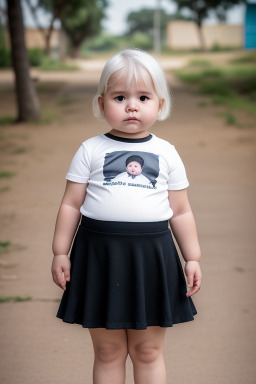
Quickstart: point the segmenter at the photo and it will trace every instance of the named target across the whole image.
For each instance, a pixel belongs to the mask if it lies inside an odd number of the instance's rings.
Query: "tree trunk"
[[[197,24],[198,29],[198,33],[200,45],[200,49],[203,51],[205,51],[206,50],[204,38],[202,28],[202,24]]]
[[[39,104],[34,85],[29,74],[29,63],[25,43],[23,21],[20,0],[7,0],[9,32],[10,36],[13,68],[15,73],[16,85],[16,94],[18,109],[18,115],[17,122],[22,122],[30,120],[39,120]]]
[[[201,14],[199,12],[197,15],[197,21],[196,21],[198,29],[198,34],[200,45],[201,50],[204,51],[206,50],[206,47],[204,38],[202,28],[202,19],[203,19]]]
[[[79,56],[81,45],[81,43],[77,44],[79,43],[75,44],[71,41],[71,57],[73,58],[77,58]]]

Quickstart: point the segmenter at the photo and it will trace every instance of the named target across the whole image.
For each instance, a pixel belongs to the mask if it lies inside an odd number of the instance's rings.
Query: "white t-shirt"
[[[79,183],[88,183],[85,200],[80,210],[83,215],[93,219],[108,221],[151,222],[169,220],[173,214],[168,202],[168,190],[179,190],[187,188],[189,184],[183,163],[174,146],[152,134],[145,138],[137,139],[129,139],[117,137],[107,133],[89,139],[82,143],[71,163],[66,179]],[[140,163],[141,172],[138,176],[129,175],[126,169],[127,165],[131,161]]]

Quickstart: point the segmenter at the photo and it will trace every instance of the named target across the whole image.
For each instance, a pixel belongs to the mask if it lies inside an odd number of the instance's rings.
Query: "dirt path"
[[[81,72],[72,75],[38,74],[41,101],[45,123],[40,125],[2,126],[0,130],[1,140],[1,171],[16,172],[14,178],[0,178],[1,218],[0,241],[11,241],[10,252],[0,255],[0,296],[30,296],[35,299],[27,302],[1,303],[0,308],[1,345],[0,354],[0,383],[5,384],[69,384],[92,383],[91,374],[93,355],[88,330],[62,323],[55,316],[61,292],[51,281],[50,271],[51,259],[51,243],[56,215],[65,184],[65,174],[74,152],[84,139],[107,131],[107,126],[94,120],[91,110],[91,102],[98,76],[97,68],[92,67],[87,73]],[[217,114],[218,110],[209,104],[203,108],[198,105],[202,98],[170,78],[173,87],[174,107],[171,120],[156,125],[152,132],[174,143],[184,160],[190,181],[190,199],[195,213],[203,253],[202,266],[204,275],[203,288],[194,300],[199,313],[194,322],[175,326],[168,330],[165,346],[168,379],[168,383],[225,384],[251,384],[255,382],[255,305],[253,279],[255,275],[255,206],[254,202],[256,185],[254,173],[256,136],[256,129],[239,129],[227,127]],[[14,98],[10,81],[12,77],[9,72],[0,75],[1,116],[14,113]],[[133,383],[131,366],[128,362],[127,384]]]

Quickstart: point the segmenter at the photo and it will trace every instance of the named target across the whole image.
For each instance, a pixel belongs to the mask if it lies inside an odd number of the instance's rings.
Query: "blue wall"
[[[245,32],[244,30],[245,38],[245,48],[250,49],[256,48],[256,4],[247,4],[245,19]]]

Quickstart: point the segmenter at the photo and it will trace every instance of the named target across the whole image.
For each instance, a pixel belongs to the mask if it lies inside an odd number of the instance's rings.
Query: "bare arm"
[[[193,289],[187,293],[187,296],[191,296],[197,292],[200,289],[202,276],[199,262],[201,257],[201,253],[197,233],[195,221],[189,202],[186,189],[182,190],[176,191],[168,191],[169,204],[173,212],[173,216],[170,220],[171,229],[181,251],[183,257],[186,262],[185,269],[189,287]]]
[[[68,255],[76,230],[80,220],[80,208],[84,201],[88,184],[83,184],[67,181],[65,192],[61,203],[57,218],[52,246],[54,257],[52,265],[52,273],[54,282],[59,286],[64,289],[66,288],[66,281],[69,281],[70,277],[70,263]]]

